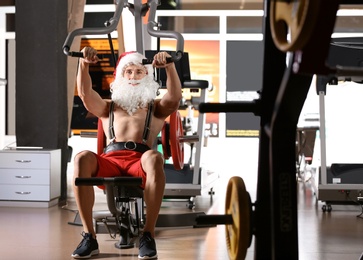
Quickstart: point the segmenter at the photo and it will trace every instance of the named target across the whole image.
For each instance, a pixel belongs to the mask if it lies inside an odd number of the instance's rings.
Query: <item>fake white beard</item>
[[[128,80],[122,77],[116,77],[115,81],[111,83],[111,88],[112,92],[111,99],[118,105],[123,109],[130,115],[133,115],[139,108],[143,108],[147,107],[148,103],[156,98],[156,94],[159,87],[159,84],[150,76],[146,75],[143,79],[139,80]],[[136,86],[131,85],[131,84],[140,83]]]

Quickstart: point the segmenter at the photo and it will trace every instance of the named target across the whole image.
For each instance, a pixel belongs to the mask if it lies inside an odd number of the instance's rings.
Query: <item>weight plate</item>
[[[173,161],[174,169],[179,170],[183,169],[184,165],[184,143],[180,141],[180,137],[184,136],[183,124],[182,123],[181,116],[178,110],[170,115],[170,142],[171,154]]]
[[[271,0],[270,5],[270,27],[273,40],[277,48],[284,52],[301,50],[310,39],[310,37],[314,29],[315,23],[319,15],[320,1],[312,0],[303,0],[287,1]]]
[[[252,210],[250,196],[246,190],[244,182],[242,178],[238,177],[232,177],[229,181],[227,187],[226,195],[225,212],[226,215],[231,215],[233,220],[233,224],[226,224],[226,236],[228,253],[231,260],[245,259],[246,254],[247,250],[251,243],[252,237],[251,219],[250,218]]]

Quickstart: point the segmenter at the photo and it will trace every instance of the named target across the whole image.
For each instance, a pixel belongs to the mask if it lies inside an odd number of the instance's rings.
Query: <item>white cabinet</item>
[[[55,150],[0,150],[0,206],[42,207],[49,207],[57,204],[60,196],[61,164],[61,149]]]

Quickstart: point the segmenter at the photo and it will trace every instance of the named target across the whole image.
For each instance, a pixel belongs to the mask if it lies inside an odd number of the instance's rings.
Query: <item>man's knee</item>
[[[143,168],[147,170],[150,169],[156,170],[158,172],[163,171],[164,160],[161,153],[158,152],[153,150],[150,150],[143,154],[142,161]]]
[[[97,159],[93,153],[89,151],[82,151],[75,156],[74,160],[74,164],[75,170],[74,174],[79,177],[89,177],[94,174],[97,168]]]
[[[78,165],[86,162],[89,162],[95,159],[95,158],[92,152],[88,151],[82,151],[75,155],[74,162],[74,164]]]
[[[143,161],[144,163],[148,163],[154,165],[162,165],[164,161],[162,156],[161,153],[158,152],[153,150],[150,150],[145,153],[144,153],[143,157]]]

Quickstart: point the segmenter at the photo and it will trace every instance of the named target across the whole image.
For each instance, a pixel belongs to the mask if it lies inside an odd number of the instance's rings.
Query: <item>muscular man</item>
[[[100,177],[129,176],[142,177],[147,218],[139,245],[139,259],[154,259],[158,257],[154,238],[155,234],[154,230],[161,205],[165,186],[164,163],[162,155],[157,151],[150,149],[162,128],[165,120],[170,114],[177,110],[182,97],[181,84],[174,63],[166,63],[166,58],[171,56],[165,52],[156,53],[152,65],[142,65],[143,55],[135,52],[122,54],[116,68],[114,81],[110,86],[112,94],[110,100],[101,98],[92,88],[92,84],[89,72],[89,64],[98,62],[97,51],[90,47],[85,47],[82,51],[85,57],[80,59],[77,80],[78,95],[82,100],[87,110],[102,120],[104,132],[109,142],[105,152],[100,156],[90,151],[83,151],[76,155],[74,161],[74,178],[81,177]],[[93,226],[92,213],[94,202],[94,191],[92,186],[77,186],[73,185],[73,189],[84,231],[82,240],[72,255],[75,258],[88,258],[99,253],[98,244]],[[167,92],[161,99],[155,100],[157,90],[159,86],[153,79],[153,66],[159,68],[165,68],[167,76]]]

